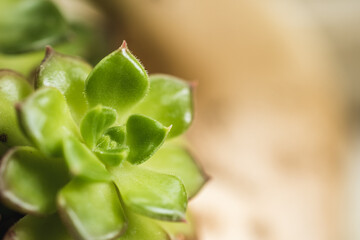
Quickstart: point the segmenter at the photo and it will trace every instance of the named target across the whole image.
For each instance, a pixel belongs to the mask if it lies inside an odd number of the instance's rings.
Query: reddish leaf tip
[[[124,39],[120,47],[120,49],[129,49],[127,47],[127,43]]]
[[[54,50],[51,46],[47,45],[45,48],[45,58],[46,58],[51,55],[54,51]]]
[[[190,88],[193,89],[197,88],[199,84],[199,82],[197,81],[191,81],[190,83],[189,81]]]

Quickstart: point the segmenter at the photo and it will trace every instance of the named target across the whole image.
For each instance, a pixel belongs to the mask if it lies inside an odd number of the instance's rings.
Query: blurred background
[[[103,56],[118,47],[124,39],[128,42],[128,46],[143,63],[150,73],[165,73],[172,74],[197,83],[195,121],[188,133],[189,145],[206,172],[213,178],[189,204],[196,221],[199,240],[349,240],[360,239],[360,1],[354,0],[144,0],[56,0],[55,2],[69,24],[67,41],[71,42],[70,47],[58,40],[52,43],[61,51],[82,56],[94,64]],[[44,56],[41,50],[30,57],[28,53],[10,52],[0,54],[0,67],[17,68],[10,60],[25,55],[27,68],[17,70],[30,77],[34,68]]]

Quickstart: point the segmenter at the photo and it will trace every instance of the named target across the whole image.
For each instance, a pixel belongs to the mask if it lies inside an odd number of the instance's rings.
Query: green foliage
[[[40,63],[43,58],[44,50],[45,46],[50,44],[54,46],[56,50],[64,53],[83,56],[89,58],[98,58],[103,49],[97,43],[101,38],[98,31],[83,23],[77,23],[71,22],[65,19],[59,8],[51,0],[0,0],[0,68],[13,69],[27,76],[31,74]],[[97,44],[96,48],[92,47]]]
[[[6,206],[27,215],[12,227],[5,239],[28,240],[36,239],[121,240],[134,240],[143,239],[162,240],[169,239],[170,226],[154,220],[171,221],[185,221],[188,199],[197,193],[207,179],[190,154],[180,146],[165,143],[168,137],[178,136],[188,128],[192,120],[192,98],[190,86],[183,81],[169,76],[160,75],[148,77],[143,67],[123,44],[121,48],[112,53],[97,64],[93,69],[80,59],[60,54],[49,48],[36,77],[34,92],[24,78],[12,72],[0,70],[0,135],[9,136],[9,141],[1,144],[2,158],[0,166],[0,196]],[[182,225],[177,225],[176,229],[183,229]]]

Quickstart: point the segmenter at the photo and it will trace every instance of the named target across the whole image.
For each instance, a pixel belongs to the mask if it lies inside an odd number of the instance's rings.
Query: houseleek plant
[[[141,63],[133,56],[124,42],[121,47],[101,60],[94,68],[79,58],[61,54],[47,46],[45,58],[38,69],[33,86],[22,75],[10,70],[0,70],[0,153],[2,157],[0,167],[0,213],[3,220],[9,210],[24,216],[7,230],[4,240],[113,240],[158,240],[173,239],[182,234],[175,222],[186,222],[187,201],[194,196],[208,179],[178,138],[188,129],[193,119],[193,100],[191,84],[169,75],[148,75]]]

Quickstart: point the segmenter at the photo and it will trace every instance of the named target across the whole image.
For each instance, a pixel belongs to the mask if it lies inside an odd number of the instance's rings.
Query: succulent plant
[[[2,157],[0,168],[0,196],[4,206],[24,215],[7,233],[4,239],[29,240],[56,239],[104,240],[117,239],[122,240],[145,239],[154,240],[169,239],[176,236],[179,232],[178,226],[166,222],[180,222],[186,219],[187,202],[200,190],[207,178],[178,138],[189,128],[193,118],[193,102],[191,85],[184,81],[168,75],[153,75],[149,77],[143,66],[131,53],[124,42],[120,48],[101,60],[94,68],[79,58],[61,54],[48,47],[45,58],[39,67],[33,88],[21,75],[9,70],[0,70],[0,153]],[[4,211],[0,211],[4,218]]]

